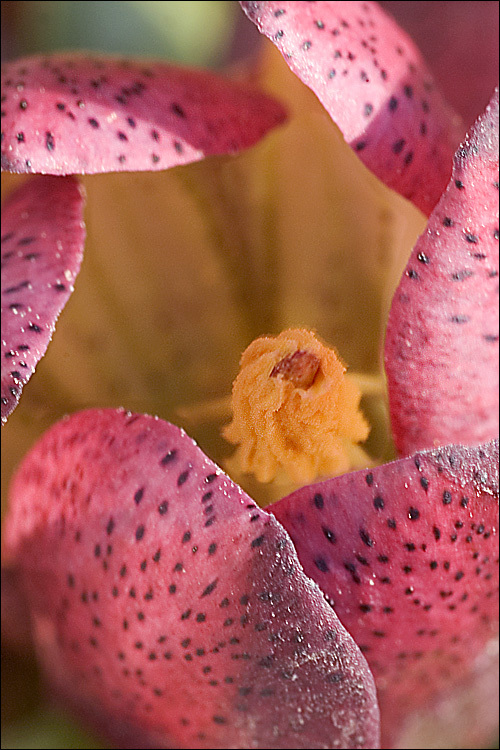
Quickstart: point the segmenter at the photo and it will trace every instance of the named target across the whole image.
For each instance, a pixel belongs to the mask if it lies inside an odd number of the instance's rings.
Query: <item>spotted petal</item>
[[[467,676],[488,640],[498,632],[498,441],[476,448],[451,446],[422,453],[365,471],[349,474],[298,490],[270,508],[290,534],[305,572],[319,583],[338,615],[365,654],[376,679],[382,720],[382,747],[391,747],[403,720]]]
[[[378,747],[378,713],[373,682],[365,660],[314,583],[304,575],[289,538],[274,518],[261,510],[209,460],[183,431],[160,420],[119,411],[80,412],[52,428],[26,457],[13,484],[6,538],[8,551],[22,569],[23,587],[31,608],[36,639],[46,669],[57,691],[99,724],[107,717],[108,729],[113,727],[134,733],[149,747],[245,748],[369,748]]]
[[[14,172],[39,172],[59,175],[119,171],[157,170],[198,160],[210,154],[232,153],[254,144],[269,130],[283,121],[285,112],[277,102],[249,88],[237,85],[213,74],[142,60],[119,59],[95,55],[56,55],[36,56],[7,63],[2,70],[2,168]]]
[[[345,138],[368,168],[387,184],[417,205],[424,213],[429,214],[445,188],[449,178],[453,154],[463,132],[458,119],[447,106],[434,85],[431,75],[412,41],[376,3],[370,2],[241,2],[242,8],[263,34],[273,41],[297,76],[312,89],[343,133]]]
[[[3,424],[17,404],[23,387],[33,373],[36,365],[47,349],[58,317],[73,289],[73,283],[79,270],[82,257],[85,232],[83,222],[83,192],[74,178],[38,178],[26,183],[11,195],[2,211],[2,303],[1,416]]]
[[[488,107],[456,154],[452,178],[446,191],[431,217],[426,231],[418,240],[393,299],[386,335],[385,358],[393,433],[399,452],[406,455],[416,450],[452,441],[478,443],[498,436],[498,381],[499,331],[498,302],[499,242],[498,206],[499,166],[498,142],[499,110],[497,90]]]

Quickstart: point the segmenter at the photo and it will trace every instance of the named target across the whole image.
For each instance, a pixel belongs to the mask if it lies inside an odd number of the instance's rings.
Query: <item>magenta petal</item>
[[[364,659],[315,584],[304,575],[288,536],[272,516],[263,511],[208,459],[183,431],[158,419],[117,411],[95,411],[79,413],[53,427],[26,457],[13,482],[7,526],[7,549],[22,570],[23,584],[31,609],[39,651],[55,687],[85,712],[107,717],[108,726],[131,725],[155,746],[183,748],[378,748],[378,712],[373,681]]]
[[[434,86],[431,75],[412,41],[375,2],[287,2],[241,2],[244,11],[263,33],[278,47],[293,72],[311,88],[343,133],[346,140],[367,167],[389,186],[411,200],[428,215],[443,193],[450,175],[453,154],[463,133],[459,122]]]
[[[83,219],[84,194],[82,189],[74,178],[37,177],[25,183],[10,196],[2,210],[2,288],[1,321],[2,343],[1,366],[1,418],[3,424],[17,404],[23,387],[33,373],[36,365],[44,354],[52,336],[57,318],[70,296],[82,259],[85,234]]]
[[[349,474],[299,490],[271,507],[274,514],[290,533],[305,572],[317,581],[367,658],[377,684],[382,720],[382,747],[391,746],[390,739],[405,716],[464,678],[486,643],[498,631],[498,440],[478,448],[448,446],[374,468]]]
[[[2,73],[3,114],[2,127],[2,168],[14,172],[36,172],[56,174],[157,170],[198,160],[210,154],[232,153],[254,144],[269,130],[284,120],[282,105],[259,93],[212,74],[144,60],[126,60],[94,55],[57,55],[26,58],[5,64]]]
[[[498,436],[498,380],[499,332],[498,299],[499,243],[498,202],[499,175],[498,138],[499,116],[497,91],[485,113],[479,120],[457,153],[452,178],[446,192],[430,218],[427,230],[418,240],[393,300],[386,335],[385,358],[393,433],[398,450],[402,455],[447,442],[480,443]]]

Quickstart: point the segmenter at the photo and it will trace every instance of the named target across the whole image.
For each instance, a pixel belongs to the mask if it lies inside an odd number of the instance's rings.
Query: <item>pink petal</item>
[[[44,354],[51,339],[57,319],[73,290],[73,284],[79,270],[82,258],[85,233],[83,222],[84,195],[82,189],[74,178],[37,177],[25,183],[9,197],[2,211],[2,301],[1,418],[3,424],[17,404],[23,387],[33,373],[36,365]]]
[[[498,436],[498,361],[499,341],[498,294],[499,246],[498,201],[498,90],[485,113],[458,151],[450,184],[431,217],[426,232],[419,238],[393,300],[386,334],[385,355],[393,433],[399,452],[405,456],[415,450],[449,442],[476,443]]]
[[[46,669],[57,689],[88,716],[114,727],[127,724],[152,747],[201,748],[292,748],[377,747],[377,708],[373,683],[363,657],[314,583],[304,576],[289,538],[274,518],[261,510],[209,460],[183,431],[158,419],[117,411],[95,411],[79,413],[51,428],[26,457],[13,483],[6,537],[8,549],[22,569],[23,583],[33,616],[36,638]]]
[[[411,716],[393,745],[398,748],[421,748],[425,747],[450,748],[492,748],[498,744],[499,708],[499,646],[497,637],[488,642],[483,652],[474,660],[474,664],[457,686],[441,695],[422,710]]]
[[[382,747],[392,746],[390,741],[404,718],[443,691],[460,682],[498,628],[498,441],[477,448],[448,446],[301,489],[271,507],[272,511],[290,533],[305,572],[319,583],[340,618],[364,653],[376,679],[382,719]]]
[[[454,150],[463,132],[458,121],[437,91],[420,54],[410,39],[375,2],[277,2],[241,2],[243,9],[259,30],[275,43],[293,72],[312,89],[341,130],[346,140],[367,167],[389,186],[411,200],[428,215],[445,188],[449,178]]]
[[[206,72],[184,69],[155,62],[111,58],[95,55],[57,55],[26,58],[5,64],[2,74],[3,111],[2,130],[2,168],[15,172],[38,172],[56,174],[157,170],[199,160],[210,154],[232,153],[254,144],[269,130],[285,120],[281,105],[259,93]]]

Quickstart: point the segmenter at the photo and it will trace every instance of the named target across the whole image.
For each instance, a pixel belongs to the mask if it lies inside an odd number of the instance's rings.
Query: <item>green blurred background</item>
[[[4,59],[38,52],[78,48],[99,50],[110,53],[119,53],[159,57],[195,65],[215,67],[224,64],[237,50],[236,37],[241,14],[236,3],[228,1],[133,1],[106,1],[86,0],[82,2],[23,1],[9,2],[3,0],[2,5],[2,55]]]

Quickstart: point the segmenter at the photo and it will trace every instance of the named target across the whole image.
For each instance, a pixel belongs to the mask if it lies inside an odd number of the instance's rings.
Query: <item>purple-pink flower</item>
[[[30,614],[32,637],[54,697],[116,745],[126,747],[361,748],[406,746],[415,719],[493,689],[480,678],[490,668],[492,644],[498,628],[498,202],[498,89],[468,134],[435,85],[418,49],[375,2],[241,2],[245,13],[278,48],[293,73],[313,91],[353,151],[375,176],[429,216],[394,292],[385,335],[384,358],[392,433],[399,458],[346,452],[355,470],[335,477],[322,474],[263,510],[179,428],[157,417],[141,415],[133,403],[116,410],[111,388],[87,410],[73,409],[61,422],[46,409],[44,417],[52,425],[22,459],[10,486],[3,554]],[[49,344],[58,317],[72,292],[83,254],[85,191],[75,174],[158,171],[272,142],[288,117],[292,125],[299,115],[253,85],[163,64],[60,53],[7,63],[2,73],[2,169],[29,175],[7,198],[2,220],[2,421],[6,421]],[[279,432],[276,416],[261,410],[267,451],[295,456],[309,421],[300,406],[328,385],[323,356],[293,342],[293,329],[264,378],[264,389],[285,386],[297,415],[297,431]],[[247,271],[246,302],[256,289],[257,303],[280,294],[279,266],[272,255],[257,260],[243,252],[229,259],[224,280],[238,264]],[[233,198],[215,158],[183,180],[210,216]],[[176,305],[174,320],[210,331],[216,296]],[[248,215],[233,207],[232,234],[255,237],[247,227],[256,212],[255,184],[242,183]],[[233,298],[234,289],[201,261],[187,273]],[[263,151],[248,173],[272,192],[269,166]],[[193,380],[191,360],[178,357],[174,345],[170,354],[176,378]],[[322,419],[329,437],[343,412],[331,397]],[[195,344],[205,351],[214,345],[223,370],[225,333],[218,340],[202,334]],[[168,241],[160,258],[175,282],[163,292],[177,299],[178,269],[170,268]],[[465,742],[483,742],[494,723],[482,717],[484,735],[473,726]],[[122,290],[141,321],[144,293]],[[208,365],[198,373],[203,402],[213,372]],[[248,395],[249,403],[267,398],[257,380]],[[224,250],[226,241],[214,218],[211,230]],[[258,448],[241,446],[249,467]],[[153,296],[146,301],[153,315],[158,302]],[[147,283],[137,272],[137,288]],[[280,266],[286,279],[289,261]]]

